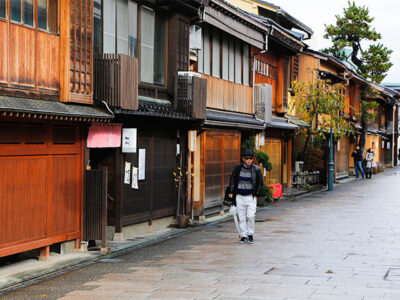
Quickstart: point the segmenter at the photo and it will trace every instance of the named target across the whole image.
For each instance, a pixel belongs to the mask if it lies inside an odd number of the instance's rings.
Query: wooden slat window
[[[71,10],[70,14],[71,18],[71,34],[70,38],[71,52],[71,80],[70,91],[77,94],[90,95],[92,90],[92,73],[91,75],[92,47],[92,1],[88,0],[71,0]]]
[[[21,131],[20,126],[19,124],[11,123],[3,123],[1,124],[0,137],[0,144],[17,144],[21,143]]]
[[[63,126],[59,125],[61,126],[53,126],[53,143],[56,144],[75,144],[77,136],[76,135],[76,127],[70,126]]]
[[[47,129],[46,125],[42,124],[27,124],[23,127],[24,137],[24,142],[27,144],[44,144],[46,141],[46,137]]]
[[[190,24],[186,20],[179,18],[178,19],[178,50],[177,48],[178,54],[177,52],[178,57],[177,61],[178,65],[178,71],[187,71],[189,68],[189,46],[188,48],[189,42],[189,28]]]

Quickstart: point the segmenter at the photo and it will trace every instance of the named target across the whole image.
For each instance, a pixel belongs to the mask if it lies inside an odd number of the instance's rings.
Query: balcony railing
[[[96,102],[106,102],[109,107],[116,108],[120,108],[130,110],[138,110],[138,59],[136,58],[121,54],[103,54],[94,57],[94,98]]]
[[[207,79],[202,78],[194,75],[190,72],[180,72],[178,76],[178,92],[176,109],[177,111],[195,119],[205,119],[206,115],[207,88]]]

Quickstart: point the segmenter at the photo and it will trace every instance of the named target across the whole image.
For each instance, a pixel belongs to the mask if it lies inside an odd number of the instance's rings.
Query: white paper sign
[[[132,186],[130,186],[134,189],[138,189],[138,168],[134,167],[132,167]]]
[[[378,148],[378,142],[375,142],[375,148]]]
[[[137,141],[137,129],[135,128],[123,128],[122,131],[122,152],[125,153],[136,153]]]
[[[384,141],[382,141],[382,149],[384,149]]]
[[[145,180],[145,169],[146,153],[146,149],[139,149],[139,161],[138,180]]]
[[[390,149],[390,142],[387,142],[387,149]]]
[[[130,184],[131,168],[131,163],[129,162],[125,162],[125,167],[124,180],[124,184]]]
[[[196,150],[196,132],[197,131],[193,130],[189,132],[190,136],[190,150],[191,152],[195,152]]]
[[[265,137],[264,133],[261,133],[260,136],[260,146],[265,146]]]

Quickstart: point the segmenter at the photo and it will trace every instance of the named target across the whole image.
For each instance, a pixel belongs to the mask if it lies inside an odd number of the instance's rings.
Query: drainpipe
[[[252,59],[253,69],[252,75],[253,93],[253,115],[256,115],[255,108],[255,78],[256,60],[256,56],[268,52],[268,33],[265,37],[265,45],[264,50],[263,50],[252,55]]]

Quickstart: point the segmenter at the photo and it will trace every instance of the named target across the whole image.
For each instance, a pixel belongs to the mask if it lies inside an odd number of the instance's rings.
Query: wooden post
[[[102,252],[107,251],[107,200],[107,196],[108,192],[107,185],[108,180],[107,168],[103,166],[102,171],[102,188],[103,186],[102,194],[104,198],[103,197],[102,212],[102,247]]]
[[[50,246],[46,246],[42,248],[41,247],[40,252],[39,261],[48,261],[50,257]]]
[[[70,98],[70,17],[70,0],[64,0],[60,2],[60,20],[63,20],[60,23],[60,102],[68,102]]]
[[[287,187],[291,189],[292,183],[292,145],[293,137],[289,137],[289,139],[287,145]]]
[[[75,239],[75,247],[73,248],[77,249],[80,249],[81,240],[79,239]]]
[[[123,162],[121,150],[117,148],[115,151],[115,177],[114,181],[115,187],[115,202],[116,200],[115,209],[115,232],[118,233],[122,233],[122,223],[121,216],[122,212],[123,192],[122,180],[123,172]]]

